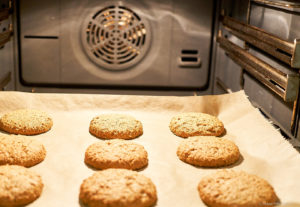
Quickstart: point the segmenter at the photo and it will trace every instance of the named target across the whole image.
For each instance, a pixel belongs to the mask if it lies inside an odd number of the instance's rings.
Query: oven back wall
[[[211,35],[213,20],[213,1],[195,1],[189,0],[185,1],[173,0],[160,1],[156,0],[146,1],[131,0],[125,1],[95,1],[47,0],[43,1],[21,0],[19,5],[20,27],[20,79],[24,85],[48,86],[63,85],[112,86],[161,87],[205,88],[209,80],[209,65],[211,45]]]

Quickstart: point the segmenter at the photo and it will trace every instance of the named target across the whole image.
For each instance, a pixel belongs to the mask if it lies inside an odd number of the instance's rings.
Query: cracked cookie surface
[[[179,159],[185,162],[196,166],[205,167],[218,167],[230,165],[238,161],[240,156],[239,148],[233,142],[229,140],[224,138],[220,138],[212,136],[196,136],[194,137],[190,137],[182,141],[179,146],[177,150],[177,155]]]
[[[85,153],[85,163],[95,168],[99,169],[116,168],[120,168],[136,170],[145,167],[148,163],[148,154],[144,147],[141,145],[130,141],[118,139],[112,139],[114,140],[109,140],[98,142],[93,144],[88,147]]]
[[[43,185],[41,177],[36,173],[24,167],[15,165],[4,165],[0,167],[0,206],[5,206],[9,207],[22,206],[30,203],[37,199],[42,193]]]
[[[188,113],[182,113],[175,116],[171,119],[169,126],[170,130],[176,135],[185,138],[193,136],[219,136],[223,134],[225,129],[224,128],[224,124],[216,117],[208,114],[202,113],[190,112]]]
[[[132,139],[137,137],[143,134],[143,129],[142,124],[140,121],[129,115],[121,114],[103,114],[98,116],[94,117],[90,123],[89,129],[90,133],[97,137],[104,139]]]
[[[200,182],[198,186],[198,190],[200,197],[205,204],[212,207],[260,207],[275,206],[278,202],[278,198],[272,186],[265,180],[255,175],[246,173],[242,171],[226,170],[219,170],[219,171],[204,177]]]
[[[80,188],[80,192],[79,197],[82,202],[90,207],[149,207],[155,204],[157,199],[156,188],[152,181],[147,177],[137,172],[129,170],[123,169],[106,169],[95,173],[83,181]]]
[[[0,119],[0,129],[3,129],[2,130],[13,134],[32,135],[40,134],[46,132],[50,130],[53,124],[52,118],[45,112],[37,110],[31,109],[19,109],[21,110],[17,110],[9,112],[3,115]]]
[[[45,159],[46,155],[46,151],[44,145],[32,138],[20,135],[6,135],[2,134],[4,135],[0,135],[0,165],[6,164],[15,165],[19,165],[27,167],[30,167],[35,165],[41,162]]]

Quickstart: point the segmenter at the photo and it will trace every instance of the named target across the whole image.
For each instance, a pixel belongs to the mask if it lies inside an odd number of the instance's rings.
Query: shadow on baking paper
[[[79,201],[80,207],[89,207],[89,206],[83,203],[80,199],[79,197]],[[157,205],[158,200],[157,199],[156,203],[151,206],[152,207],[158,206]]]
[[[95,171],[95,172],[101,170],[96,168],[95,168],[88,164],[84,162],[84,163],[86,166],[87,167],[92,170]]]
[[[79,199],[79,203],[81,207],[88,207],[90,206],[86,205]]]
[[[227,135],[227,131],[225,127],[224,130],[222,134],[217,137],[225,137],[223,136]]]
[[[11,134],[0,129],[0,135],[11,135]]]
[[[260,205],[266,207],[269,206],[284,207],[300,207],[300,203],[282,203],[280,199],[280,198],[277,197],[277,199],[278,199],[276,203],[265,203],[262,205]]]
[[[196,167],[194,168],[203,169],[230,169],[240,165],[244,160],[244,158],[242,154],[240,154],[239,160],[236,162],[230,165],[222,167],[201,167],[193,165],[192,166]]]
[[[134,171],[140,172],[145,170],[148,166],[148,162],[147,165],[142,168],[135,170]]]
[[[45,132],[37,134],[33,134],[29,135],[22,134],[18,133],[20,134],[15,133],[11,133],[4,131],[1,129],[0,130],[0,135],[13,135],[22,136],[33,137],[38,136],[42,134],[44,134],[50,131],[51,129]]]
[[[222,167],[219,168],[222,169],[226,169],[229,168],[227,169],[233,168],[240,165],[244,160],[244,158],[242,154],[240,154],[239,160],[231,165]]]
[[[101,141],[105,141],[110,140],[112,139],[98,137],[97,136],[93,134],[89,131],[90,135],[100,140]],[[142,136],[144,134],[140,134],[139,136],[133,138],[127,139],[123,139],[126,140],[134,140]],[[117,139],[121,139],[123,138],[119,138]],[[115,138],[111,138],[113,139]]]
[[[95,172],[98,171],[102,170],[100,169],[94,168],[94,167],[84,162],[84,163],[86,166],[87,167]],[[144,170],[148,167],[148,164],[142,168],[135,170],[134,171],[140,172]]]
[[[171,135],[176,135],[174,136],[182,139],[185,140],[190,137],[194,137],[209,136],[214,136],[212,135],[197,135],[186,137],[176,136],[178,135],[173,134]],[[224,130],[222,134],[216,137],[218,138],[222,138],[226,136],[227,135],[227,131],[225,127]],[[231,137],[233,136],[232,134]]]
[[[280,205],[277,206],[280,207],[300,207],[300,203],[284,203]]]

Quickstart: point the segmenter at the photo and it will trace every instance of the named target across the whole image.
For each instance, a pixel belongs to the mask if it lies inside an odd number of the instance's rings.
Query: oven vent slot
[[[182,50],[181,51],[181,55],[178,59],[178,63],[180,67],[187,68],[200,68],[201,64],[201,59],[200,59],[198,50],[192,49],[184,49]]]
[[[181,52],[183,55],[188,54],[193,55],[197,55],[198,54],[198,50],[182,50]]]

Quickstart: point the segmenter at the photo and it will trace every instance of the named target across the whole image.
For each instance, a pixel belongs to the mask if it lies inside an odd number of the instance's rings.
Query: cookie
[[[80,193],[79,197],[82,202],[90,207],[127,207],[131,206],[138,207],[149,207],[155,204],[157,199],[156,188],[152,181],[148,178],[141,174],[137,172],[125,169],[106,169],[95,173],[90,177],[84,180],[80,188]]]
[[[52,128],[53,122],[51,118],[50,118],[48,114],[42,111],[30,109],[23,109],[14,111],[4,114],[0,119],[0,129],[9,133],[16,134],[29,135],[33,135],[40,134],[46,132]]]
[[[188,113],[184,113],[174,116],[171,120],[169,126],[170,130],[176,135],[185,138],[192,136],[219,136],[223,134],[224,132],[224,126],[222,122],[216,117],[208,114],[202,113],[197,113],[192,112]]]
[[[30,167],[37,164],[41,162],[45,159],[46,153],[45,147],[39,142],[33,139],[34,138],[26,137],[21,135],[15,136],[17,135],[0,135],[0,165],[7,164],[15,165],[19,165],[27,167]]]
[[[89,129],[90,133],[97,137],[104,139],[132,139],[137,137],[143,134],[143,128],[141,122],[137,120],[133,117],[128,115],[118,114],[102,114],[92,119]]]
[[[227,170],[220,170],[216,172],[203,178],[198,185],[198,189],[200,197],[204,203],[211,207],[251,207],[274,206],[278,203],[278,199],[276,194],[272,186],[265,180],[255,175],[249,174],[245,172],[241,171]]]
[[[43,185],[41,177],[36,173],[24,167],[15,165],[5,165],[0,167],[0,206],[14,207],[15,206],[22,206],[30,203],[37,199],[42,193]]]
[[[231,165],[239,160],[240,154],[238,147],[231,141],[227,139],[210,136],[197,136],[193,137],[190,137],[182,141],[179,146],[177,150],[177,155],[179,159],[185,162],[196,166],[205,167],[217,167]]]
[[[96,143],[93,144],[88,147],[85,153],[85,163],[93,167],[98,169],[117,168],[122,168],[136,170],[145,167],[148,163],[148,156],[147,152],[143,146],[139,144],[132,142],[119,139],[115,139],[113,140],[109,140]]]

